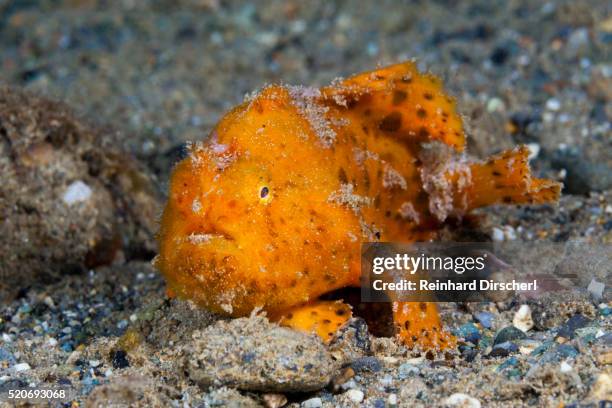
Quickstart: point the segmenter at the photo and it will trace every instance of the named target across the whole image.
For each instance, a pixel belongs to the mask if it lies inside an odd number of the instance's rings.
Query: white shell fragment
[[[63,195],[62,199],[67,205],[71,205],[89,200],[92,194],[92,190],[87,184],[80,180],[77,180],[69,185]]]

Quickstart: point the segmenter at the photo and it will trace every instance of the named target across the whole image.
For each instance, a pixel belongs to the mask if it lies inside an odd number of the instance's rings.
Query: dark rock
[[[509,341],[494,345],[491,351],[488,356],[493,357],[505,357],[511,354],[511,353],[515,353],[519,350],[517,345]]]
[[[527,338],[526,334],[522,331],[513,326],[509,326],[500,330],[496,335],[493,344],[496,345],[514,340],[518,340]]]
[[[503,65],[507,60],[510,54],[508,50],[506,48],[502,47],[496,47],[491,54],[490,58],[492,62],[496,65]]]
[[[464,361],[470,362],[474,361],[477,355],[478,355],[478,351],[474,349],[470,348],[466,348],[461,351],[461,353],[462,357],[466,360]]]
[[[382,369],[382,365],[379,359],[375,357],[370,356],[364,357],[356,359],[351,365],[354,371],[358,373],[362,371],[377,372]]]
[[[593,321],[580,314],[576,315],[571,317],[564,325],[560,327],[557,333],[558,336],[563,337],[567,339],[573,339],[575,335],[575,330],[585,327]]]
[[[454,331],[455,335],[468,341],[474,344],[478,344],[478,342],[482,336],[480,331],[474,324],[470,323],[466,323]]]
[[[386,406],[385,400],[381,399],[376,399],[374,402],[374,408],[385,408]]]
[[[579,353],[573,346],[566,344],[562,344],[555,347],[555,348],[544,353],[540,359],[540,363],[555,363],[560,361],[566,358],[572,358],[576,357]]]
[[[500,372],[510,367],[514,367],[518,365],[519,363],[518,359],[515,357],[510,357],[505,361],[497,367],[496,372]]]
[[[129,367],[130,365],[129,361],[127,357],[127,353],[123,350],[118,350],[111,352],[111,359],[113,367],[113,368],[118,369]]]

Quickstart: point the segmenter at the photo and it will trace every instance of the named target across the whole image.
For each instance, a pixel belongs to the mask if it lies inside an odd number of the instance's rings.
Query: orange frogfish
[[[155,263],[166,279],[170,292],[215,312],[232,316],[245,316],[258,307],[285,326],[316,333],[328,341],[351,316],[351,308],[340,301],[319,300],[320,296],[343,287],[358,287],[360,282],[360,243],[378,241],[408,242],[433,240],[445,220],[462,215],[476,208],[498,203],[541,203],[555,201],[561,192],[559,183],[531,177],[526,147],[506,151],[483,162],[468,161],[463,154],[466,138],[453,99],[444,93],[440,78],[419,72],[411,61],[360,74],[319,89],[278,85],[265,88],[223,116],[206,142],[191,143],[189,155],[176,166],[171,177],[169,196],[163,215],[159,235],[160,253]],[[392,312],[398,338],[408,346],[419,345],[425,348],[444,348],[453,344],[454,338],[443,329],[434,303],[392,302]]]

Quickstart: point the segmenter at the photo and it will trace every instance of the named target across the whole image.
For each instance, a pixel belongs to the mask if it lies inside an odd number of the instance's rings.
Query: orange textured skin
[[[171,178],[169,198],[163,214],[159,236],[160,254],[155,262],[175,294],[216,312],[234,316],[246,315],[259,306],[283,324],[309,331],[316,331],[326,339],[330,326],[322,326],[320,315],[329,312],[329,302],[316,303],[318,296],[337,289],[360,284],[360,242],[375,241],[410,242],[435,239],[437,230],[448,216],[460,216],[473,208],[496,203],[537,203],[556,200],[561,186],[555,183],[531,178],[525,147],[503,153],[484,163],[471,163],[460,156],[466,143],[461,120],[437,77],[419,74],[412,63],[402,63],[356,76],[322,89],[270,86],[223,117],[207,143],[192,144],[190,155],[176,166]],[[435,305],[393,303],[399,338],[409,345],[417,343],[427,347],[452,345],[452,338],[443,333]],[[350,312],[329,320],[338,326],[350,317]],[[316,315],[298,312],[301,305]]]

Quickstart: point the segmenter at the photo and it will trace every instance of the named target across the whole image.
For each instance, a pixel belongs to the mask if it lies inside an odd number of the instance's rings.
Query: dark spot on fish
[[[421,302],[420,304],[419,302],[419,307],[421,311],[426,311],[427,309],[427,304],[423,302]]]
[[[418,132],[418,137],[421,139],[426,139],[429,137],[429,133],[427,129],[425,127],[421,127]]]
[[[344,309],[337,309],[335,312],[335,314],[338,316],[342,316],[346,314],[344,313],[346,313]]]
[[[401,125],[402,117],[401,113],[397,112],[393,112],[388,115],[380,122],[379,126],[380,130],[388,132],[394,132],[400,129]]]
[[[405,100],[407,96],[406,92],[399,90],[395,90],[393,93],[393,104],[396,105],[397,105],[401,103]]]
[[[431,93],[425,92],[427,93],[423,93],[425,94],[423,95],[426,100],[433,100],[434,97],[433,96]]]
[[[327,319],[325,319],[321,322],[323,322],[323,324],[330,324],[331,322],[331,320]]]
[[[407,320],[404,322],[404,326],[406,330],[409,330],[410,326],[410,322],[411,321]]]
[[[503,202],[506,203],[511,203],[512,201],[512,197],[508,196],[504,196],[503,198]]]
[[[417,111],[417,116],[422,119],[426,117],[427,115],[427,113],[425,109],[421,108],[420,107]]]

